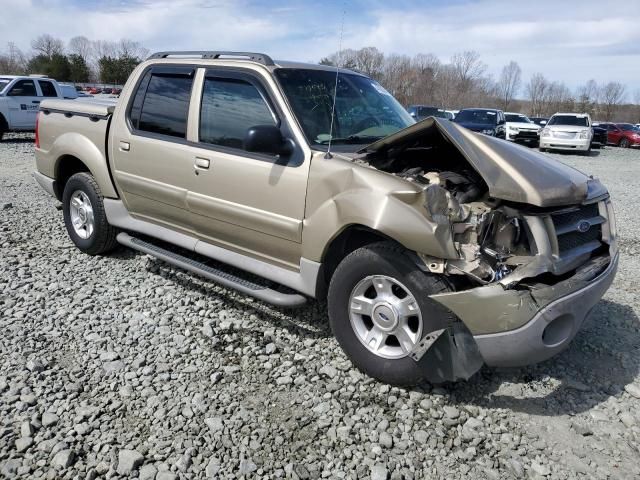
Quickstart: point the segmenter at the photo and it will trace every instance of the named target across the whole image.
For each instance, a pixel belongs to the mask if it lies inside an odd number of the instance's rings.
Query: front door
[[[186,147],[189,108],[195,69],[191,67],[173,66],[157,66],[149,69],[143,74],[130,103],[111,124],[113,129],[111,133],[110,148],[114,176],[124,203],[133,215],[174,229],[191,230],[191,225],[186,200],[188,190],[193,176],[193,161]]]
[[[196,146],[191,147],[193,186],[187,198],[195,230],[204,241],[245,253],[260,259],[279,263],[282,267],[297,268],[299,264],[309,162],[302,148],[293,141],[293,154],[279,156],[245,151],[244,140],[249,128],[259,125],[278,126],[283,136],[291,141],[293,134],[266,81],[251,70],[207,70],[200,78],[201,94]]]
[[[9,121],[11,129],[22,130],[35,130],[35,123],[40,101],[36,87],[35,80],[31,79],[24,79],[16,82],[7,93],[7,100],[9,108]]]

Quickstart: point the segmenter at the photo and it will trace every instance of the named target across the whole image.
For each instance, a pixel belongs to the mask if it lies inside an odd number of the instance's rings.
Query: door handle
[[[119,143],[119,147],[120,151],[130,151],[130,143],[128,142],[120,141]]]
[[[210,165],[210,160],[206,158],[200,157],[196,157],[195,160],[194,167],[198,169],[209,169]]]
[[[33,104],[38,104],[41,102],[39,101],[35,100],[37,101],[32,101]]]

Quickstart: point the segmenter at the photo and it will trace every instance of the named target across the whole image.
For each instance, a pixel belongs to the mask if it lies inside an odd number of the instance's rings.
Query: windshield
[[[414,123],[413,119],[394,97],[376,82],[366,77],[353,74],[339,73],[338,80],[333,129],[333,144],[367,144],[396,132]],[[328,144],[330,137],[332,104],[337,73],[331,71],[307,69],[277,69],[276,76],[310,144],[315,147]]]
[[[524,115],[520,114],[505,114],[505,116],[506,122],[525,123],[533,123],[529,118]]]
[[[10,83],[11,80],[6,78],[0,78],[0,92],[2,92],[6,86]]]
[[[547,124],[548,126],[553,125],[575,126],[588,127],[588,119],[586,116],[564,115],[556,115],[551,118]]]
[[[497,116],[495,111],[483,110],[461,110],[455,117],[454,121],[459,123],[466,122],[470,123],[487,124],[495,125]]]
[[[617,124],[617,126],[621,129],[625,131],[638,131],[638,127],[635,126],[631,124]]]

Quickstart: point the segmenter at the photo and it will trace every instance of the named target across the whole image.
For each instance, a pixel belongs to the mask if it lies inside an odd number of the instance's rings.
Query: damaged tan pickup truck
[[[67,233],[81,251],[99,255],[123,244],[272,304],[292,308],[311,298],[327,299],[331,329],[353,363],[368,374],[388,383],[408,385],[427,379],[434,382],[469,378],[484,363],[494,366],[518,366],[546,360],[566,347],[614,278],[618,260],[614,216],[609,195],[600,182],[539,153],[503,140],[476,134],[446,120],[430,118],[417,124],[388,92],[365,75],[329,67],[275,61],[263,54],[228,52],[160,52],[135,69],[116,104],[52,100],[42,101],[36,137],[37,182],[62,202]]]

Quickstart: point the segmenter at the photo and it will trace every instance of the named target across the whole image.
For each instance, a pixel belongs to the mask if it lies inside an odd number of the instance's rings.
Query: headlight
[[[548,128],[543,128],[540,132],[541,136],[544,137],[551,137],[551,130]]]
[[[509,126],[506,128],[510,131],[515,132],[513,133],[517,133],[519,132],[519,128],[510,126]]]
[[[480,131],[482,132],[481,133],[492,136],[494,133],[495,132],[491,129],[484,129]]]
[[[582,130],[584,131],[580,132],[579,137],[581,139],[588,139],[590,134],[590,130]]]

